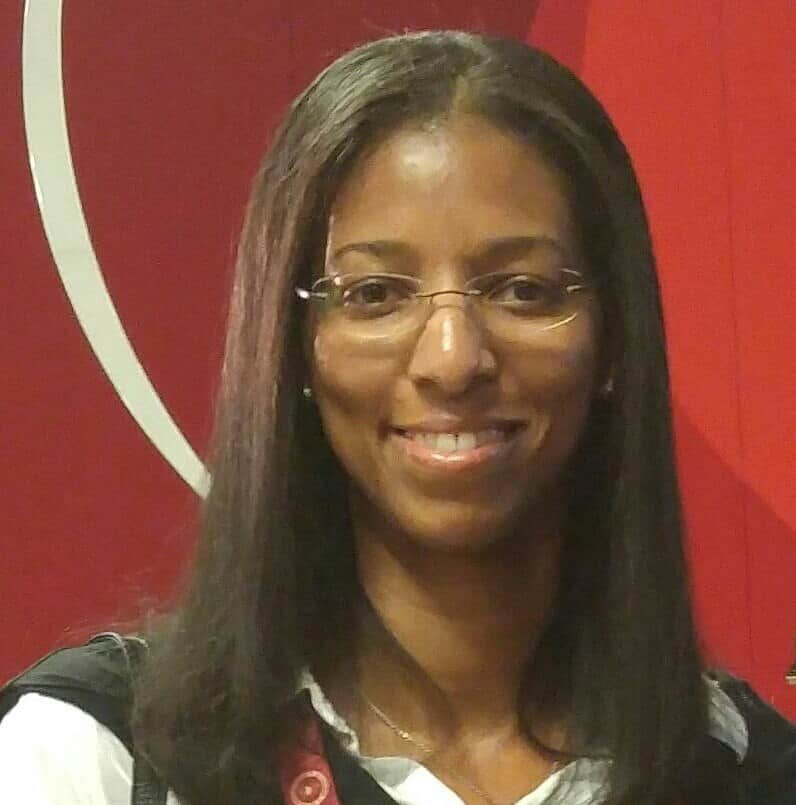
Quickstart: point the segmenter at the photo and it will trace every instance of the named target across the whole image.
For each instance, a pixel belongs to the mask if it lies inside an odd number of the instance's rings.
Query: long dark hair
[[[240,243],[210,466],[212,474],[192,576],[182,601],[152,632],[150,661],[137,689],[133,729],[143,752],[183,800],[194,805],[277,802],[276,768],[278,745],[291,731],[289,703],[300,671],[344,624],[357,590],[343,471],[327,444],[315,408],[303,402],[302,312],[292,292],[318,272],[318,258],[336,188],[362,153],[401,125],[434,121],[457,113],[476,114],[538,148],[566,179],[584,252],[597,280],[606,322],[604,340],[613,365],[614,395],[597,401],[568,472],[570,511],[564,550],[562,597],[539,651],[556,686],[533,686],[536,697],[557,697],[576,716],[571,751],[602,751],[611,756],[610,804],[658,805],[677,797],[707,720],[683,557],[681,508],[673,452],[664,328],[647,220],[629,156],[601,105],[573,74],[542,52],[517,42],[457,32],[431,32],[392,37],[361,46],[332,63],[293,103],[257,175]]]

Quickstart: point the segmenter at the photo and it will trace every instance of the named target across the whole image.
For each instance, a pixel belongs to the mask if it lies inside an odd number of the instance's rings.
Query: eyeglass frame
[[[424,285],[423,279],[409,275],[389,272],[374,272],[360,275],[351,273],[328,275],[316,279],[309,288],[295,287],[294,292],[300,300],[310,302],[330,302],[333,309],[342,308],[344,303],[342,292],[335,294],[329,291],[319,291],[313,290],[321,283],[331,283],[334,289],[334,283],[342,278],[355,278],[365,281],[370,277],[381,278],[393,278],[407,282],[422,289]],[[461,296],[479,298],[485,295],[486,291],[466,286],[497,277],[505,277],[509,280],[516,278],[531,278],[535,275],[524,272],[499,271],[473,277],[466,281],[463,289],[446,289],[435,291],[418,290],[411,293],[411,299],[426,299],[430,300],[439,295],[453,294]],[[584,281],[578,283],[561,285],[558,290],[566,296],[582,291],[593,289],[598,284],[593,280],[587,282],[583,271],[567,266],[557,268],[560,273],[573,275]],[[567,323],[573,319],[577,313],[542,329],[551,329]]]

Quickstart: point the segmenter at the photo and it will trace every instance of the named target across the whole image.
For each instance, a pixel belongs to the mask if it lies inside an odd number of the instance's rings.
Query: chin
[[[487,551],[506,540],[514,531],[513,525],[517,518],[501,518],[493,516],[480,517],[471,513],[445,516],[436,506],[428,506],[428,517],[416,517],[408,522],[402,519],[397,525],[404,539],[408,540],[425,549],[453,553],[479,553]]]

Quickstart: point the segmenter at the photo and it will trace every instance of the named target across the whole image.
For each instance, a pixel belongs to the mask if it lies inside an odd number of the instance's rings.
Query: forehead
[[[478,249],[480,243],[493,238],[535,235],[554,239],[572,253],[577,249],[565,181],[531,145],[477,117],[461,117],[430,127],[406,127],[395,132],[365,155],[355,166],[342,185],[333,204],[329,224],[328,250],[337,251],[349,242],[365,240],[398,240],[419,251],[447,258]]]

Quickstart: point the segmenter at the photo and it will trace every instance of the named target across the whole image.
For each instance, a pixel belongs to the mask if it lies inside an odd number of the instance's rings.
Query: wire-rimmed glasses
[[[338,329],[340,334],[361,342],[377,339],[397,338],[421,330],[436,307],[430,303],[437,297],[452,294],[467,297],[471,308],[483,327],[496,337],[514,339],[530,338],[566,324],[578,316],[583,308],[576,301],[577,293],[593,287],[579,270],[564,267],[532,272],[498,272],[474,276],[462,288],[431,291],[420,277],[391,273],[337,274],[320,277],[309,289],[295,288],[297,297],[315,305],[323,322]]]

